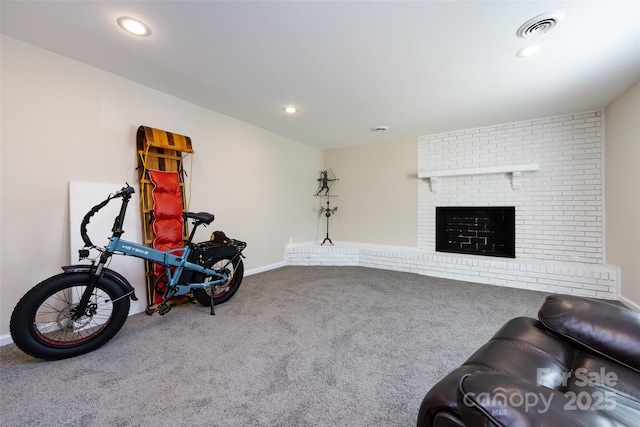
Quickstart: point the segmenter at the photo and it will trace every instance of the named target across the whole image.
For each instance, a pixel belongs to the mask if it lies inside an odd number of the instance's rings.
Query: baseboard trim
[[[268,271],[287,266],[287,262],[283,261],[281,262],[280,262],[261,267],[256,268],[246,271],[245,272],[244,276],[248,276]]]
[[[8,345],[13,343],[13,341],[10,335],[11,334],[0,335],[0,346],[3,346]]]

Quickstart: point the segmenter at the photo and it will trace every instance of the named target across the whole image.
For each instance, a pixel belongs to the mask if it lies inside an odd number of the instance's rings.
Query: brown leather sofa
[[[425,397],[419,411],[417,426],[452,427],[514,426],[557,427],[584,426],[596,427],[613,426],[640,426],[640,314],[615,304],[574,296],[555,295],[547,297],[538,314],[538,320],[524,317],[515,318],[508,322],[461,366],[449,374],[434,386]]]

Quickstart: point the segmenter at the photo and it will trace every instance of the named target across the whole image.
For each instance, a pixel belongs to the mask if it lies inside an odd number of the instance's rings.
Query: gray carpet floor
[[[21,353],[14,345],[0,347],[0,425],[5,426],[352,426],[414,426],[422,398],[435,383],[471,355],[508,319],[518,316],[535,316],[546,295],[538,292],[469,283],[398,272],[358,267],[286,267],[246,277],[237,294],[229,302],[216,307],[216,316],[209,316],[209,308],[189,304],[177,306],[166,316],[139,314],[130,317],[118,335],[97,351],[80,357],[54,362],[39,361]]]

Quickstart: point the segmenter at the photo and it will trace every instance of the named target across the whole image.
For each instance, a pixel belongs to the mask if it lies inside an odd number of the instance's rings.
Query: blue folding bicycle
[[[108,341],[121,329],[129,313],[130,300],[137,301],[133,287],[122,275],[106,267],[113,255],[127,255],[152,261],[163,266],[165,273],[158,280],[163,282],[162,302],[157,306],[158,314],[165,315],[171,308],[169,301],[172,297],[189,294],[200,304],[211,307],[210,313],[214,315],[214,305],[226,302],[236,293],[243,279],[244,269],[242,252],[246,247],[246,243],[232,238],[221,244],[214,241],[191,243],[198,225],[209,225],[214,219],[214,215],[204,212],[197,213],[185,212],[184,217],[193,221],[193,227],[184,248],[162,251],[121,239],[126,211],[134,189],[128,185],[90,210],[85,216],[81,224],[81,235],[86,247],[80,250],[80,259],[89,257],[89,247],[98,250],[101,254],[90,264],[81,264],[62,267],[63,272],[47,279],[35,286],[24,295],[15,307],[11,317],[10,330],[13,341],[24,352],[32,356],[47,360],[63,359],[87,353],[97,349]],[[115,198],[122,198],[122,204],[118,215],[115,219],[109,243],[104,247],[96,247],[86,233],[90,218]]]

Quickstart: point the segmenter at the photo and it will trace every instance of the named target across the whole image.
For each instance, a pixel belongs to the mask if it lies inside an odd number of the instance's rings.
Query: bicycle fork
[[[78,303],[73,309],[73,313],[72,320],[75,321],[79,320],[82,316],[94,316],[96,309],[95,304],[90,305],[89,302],[98,282],[102,276],[102,271],[107,261],[108,261],[112,254],[106,252],[101,254],[98,264],[92,265],[89,274],[89,279],[87,286]]]

